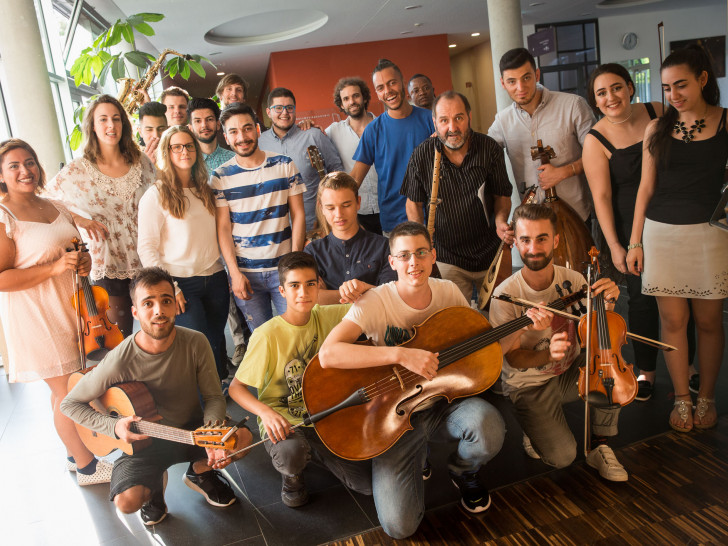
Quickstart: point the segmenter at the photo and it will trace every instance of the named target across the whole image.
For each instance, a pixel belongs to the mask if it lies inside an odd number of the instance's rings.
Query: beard
[[[174,318],[171,318],[167,324],[163,328],[159,329],[155,329],[152,325],[151,321],[140,321],[140,326],[143,332],[152,338],[156,340],[164,339],[169,337],[173,331],[175,326]],[[159,318],[168,318],[166,317],[156,317]]]
[[[249,141],[243,141],[243,144],[253,143],[253,147],[248,151],[243,153],[239,152],[237,148],[238,148],[239,144],[235,144],[233,148],[236,154],[242,157],[248,157],[253,155],[258,149],[258,145],[257,141],[251,141],[253,140]]]
[[[358,120],[363,118],[366,113],[366,108],[363,104],[361,105],[350,105],[348,109],[344,111],[348,114],[347,115],[354,119]]]
[[[198,141],[205,144],[209,144],[213,142],[217,139],[217,134],[213,132],[212,136],[208,138],[204,138],[198,134],[197,133],[193,133]]]
[[[438,138],[444,146],[452,150],[459,150],[467,143],[472,129],[468,128],[464,135],[461,133],[446,132],[444,138],[438,133]],[[449,141],[448,138],[450,136],[459,136],[461,137],[459,141],[453,142]]]
[[[547,255],[543,254],[535,255],[521,255],[521,258],[525,266],[529,269],[533,271],[539,271],[545,268],[552,262],[553,256],[553,250]]]

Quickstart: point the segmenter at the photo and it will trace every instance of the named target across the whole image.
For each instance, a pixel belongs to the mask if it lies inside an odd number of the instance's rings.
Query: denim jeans
[[[378,516],[384,531],[394,539],[408,537],[416,531],[424,515],[424,485],[422,473],[427,451],[427,441],[442,442],[458,441],[457,449],[449,456],[448,470],[457,475],[467,472],[474,472],[493,458],[501,449],[505,434],[505,424],[497,408],[477,396],[452,402],[440,401],[430,408],[414,414],[410,422],[414,428],[403,435],[394,446],[372,461],[373,494]]]
[[[251,332],[257,327],[270,320],[273,316],[271,304],[275,305],[277,314],[283,314],[286,310],[287,306],[285,298],[279,293],[279,278],[276,270],[260,272],[244,272],[245,277],[249,280],[253,293],[250,300],[243,300],[234,295],[236,303],[247,323]]]
[[[225,342],[224,331],[229,309],[229,288],[225,272],[221,271],[212,275],[191,277],[174,277],[187,302],[185,312],[177,316],[175,321],[177,325],[189,328],[203,333],[209,341],[215,358],[216,368],[221,379],[225,379],[228,375],[226,360],[223,356]]]

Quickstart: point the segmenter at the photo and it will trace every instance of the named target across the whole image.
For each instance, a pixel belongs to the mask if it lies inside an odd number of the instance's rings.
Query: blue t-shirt
[[[386,112],[367,125],[353,159],[369,165],[374,165],[378,175],[378,197],[382,229],[386,232],[390,231],[398,224],[407,220],[405,208],[406,197],[399,194],[411,154],[416,147],[435,132],[431,111],[414,106],[412,113],[404,119],[394,119]]]

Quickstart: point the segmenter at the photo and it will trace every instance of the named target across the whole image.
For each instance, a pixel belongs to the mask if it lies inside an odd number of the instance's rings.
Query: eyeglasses
[[[272,105],[274,106],[270,106],[270,110],[274,111],[275,113],[280,114],[285,110],[289,113],[293,113],[295,111],[296,107],[295,105]]]
[[[194,143],[188,143],[186,144],[174,144],[169,146],[169,149],[174,153],[178,154],[182,153],[183,149],[185,149],[189,152],[194,152],[196,151]]]
[[[402,252],[394,256],[398,261],[403,262],[408,262],[413,255],[418,259],[422,259],[431,254],[431,249],[420,249],[413,252],[407,252],[409,251]]]

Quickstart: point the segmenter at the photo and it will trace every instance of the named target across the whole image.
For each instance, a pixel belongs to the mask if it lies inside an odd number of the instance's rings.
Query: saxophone
[[[192,56],[182,54],[174,50],[169,49],[165,49],[154,63],[150,67],[137,83],[133,78],[121,78],[116,81],[122,83],[123,87],[118,97],[119,101],[129,115],[133,115],[139,107],[146,100],[141,91],[146,91],[152,84],[160,68],[165,57],[169,54],[173,54],[182,57],[186,60],[190,60]]]

